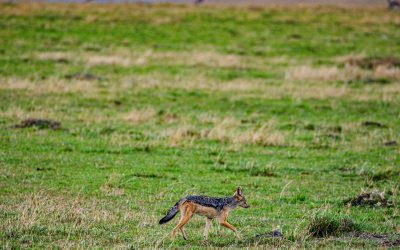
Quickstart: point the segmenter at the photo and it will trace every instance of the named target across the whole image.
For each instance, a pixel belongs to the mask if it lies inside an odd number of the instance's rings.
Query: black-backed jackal
[[[208,232],[211,225],[211,221],[216,218],[221,225],[233,231],[238,239],[241,239],[235,227],[228,223],[227,220],[229,212],[239,206],[246,208],[250,207],[247,203],[240,187],[238,187],[233,196],[221,198],[202,196],[188,196],[179,200],[174,206],[170,208],[165,217],[160,220],[158,224],[163,224],[173,219],[179,210],[181,213],[181,217],[178,223],[173,230],[171,236],[173,240],[178,230],[180,230],[184,239],[188,240],[183,228],[193,216],[195,214],[201,215],[206,217],[206,224],[204,232],[204,237],[206,241],[208,238]]]

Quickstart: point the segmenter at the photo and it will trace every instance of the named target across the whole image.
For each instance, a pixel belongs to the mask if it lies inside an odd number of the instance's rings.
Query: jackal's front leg
[[[221,226],[225,227],[233,231],[235,235],[238,238],[236,239],[240,239],[240,236],[237,231],[236,228],[227,222],[227,218],[228,214],[227,213],[223,213],[218,219]]]
[[[209,231],[211,224],[212,220],[208,218],[206,218],[206,224],[204,232],[204,238],[207,242],[208,238]]]
[[[230,224],[226,221],[222,221],[224,222],[220,222],[221,225],[233,231],[234,233],[238,240],[239,238],[240,240],[240,236],[235,227]]]

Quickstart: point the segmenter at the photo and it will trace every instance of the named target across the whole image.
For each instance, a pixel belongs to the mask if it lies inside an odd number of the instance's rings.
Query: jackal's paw
[[[241,238],[239,234],[236,234],[236,237],[239,241]]]

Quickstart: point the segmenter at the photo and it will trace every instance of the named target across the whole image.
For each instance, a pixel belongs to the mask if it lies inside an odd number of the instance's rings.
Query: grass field
[[[400,243],[399,185],[400,177],[400,14],[382,9],[325,7],[231,7],[160,5],[131,5],[1,4],[0,10],[0,241],[3,248],[204,248],[340,247],[345,248],[399,247]],[[237,186],[241,186],[251,209],[236,209],[229,218],[230,223],[238,228],[243,240],[236,240],[231,232],[214,223],[207,243],[202,240],[204,218],[196,217],[187,225],[188,241],[179,236],[172,242],[169,235],[176,221],[160,226],[157,222],[178,199],[188,194],[231,195]],[[61,122],[60,128],[33,127],[20,123],[29,118],[46,119]],[[362,192],[371,194],[371,205],[346,204],[345,200],[357,197]],[[264,234],[279,229],[284,238],[271,238]]]

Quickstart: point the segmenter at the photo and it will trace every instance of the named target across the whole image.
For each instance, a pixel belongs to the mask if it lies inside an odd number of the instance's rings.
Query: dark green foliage
[[[320,237],[337,236],[346,233],[356,231],[359,229],[359,226],[354,223],[350,218],[346,217],[336,214],[326,214],[317,214],[311,218],[306,230],[309,235],[313,237]]]

